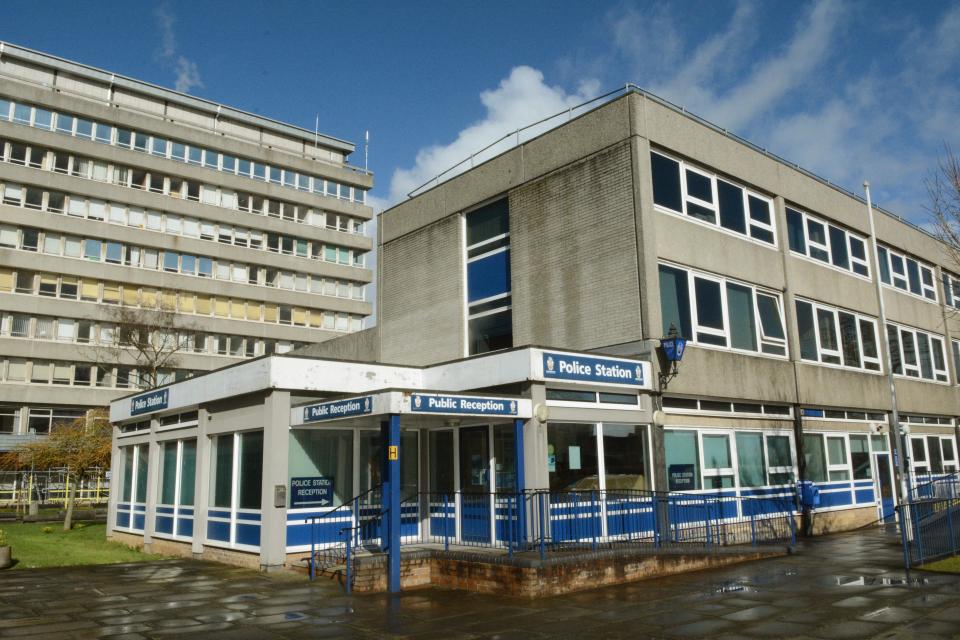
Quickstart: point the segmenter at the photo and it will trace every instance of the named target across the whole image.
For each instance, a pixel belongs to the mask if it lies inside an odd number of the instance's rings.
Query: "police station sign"
[[[373,407],[373,399],[370,395],[357,398],[353,398],[310,405],[303,407],[303,422],[308,423],[371,414]]]
[[[291,478],[290,507],[295,508],[327,507],[332,505],[334,500],[334,478],[327,476],[318,476],[314,477],[297,477]]]
[[[136,396],[131,398],[130,415],[133,416],[163,410],[169,407],[169,389],[161,389]]]
[[[427,413],[450,414],[514,416],[518,416],[518,404],[516,400],[470,396],[462,396],[431,394],[411,394],[410,409],[412,413]]]
[[[648,363],[634,361],[550,352],[543,352],[542,357],[543,375],[545,380],[550,380],[625,385],[636,387],[646,387],[650,384]]]

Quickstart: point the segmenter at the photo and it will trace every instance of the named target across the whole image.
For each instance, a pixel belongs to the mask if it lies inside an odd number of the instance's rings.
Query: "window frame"
[[[812,364],[879,375],[885,372],[881,356],[882,351],[880,343],[881,338],[878,329],[879,321],[875,318],[846,309],[831,306],[809,299],[798,296],[795,299],[795,316],[799,318],[799,312],[796,307],[800,304],[807,304],[812,307],[813,317],[814,334],[818,356],[816,361],[804,358],[802,347],[799,354],[800,361]],[[848,314],[854,317],[857,334],[857,343],[859,354],[860,366],[855,367],[845,364],[843,338],[840,320],[840,313]],[[837,339],[837,350],[826,349],[822,346],[821,329],[818,315],[821,311],[832,314],[832,325]],[[862,325],[864,321],[873,327],[874,339],[874,345],[877,356],[865,356]],[[840,362],[835,363],[824,360],[824,355],[836,357]],[[868,362],[878,365],[876,370],[863,365]]]

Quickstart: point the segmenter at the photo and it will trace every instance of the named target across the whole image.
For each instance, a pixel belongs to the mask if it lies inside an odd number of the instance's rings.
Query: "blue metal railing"
[[[912,485],[910,496],[911,501],[934,499],[944,499],[960,497],[960,473],[951,473],[942,475],[936,475],[915,476]]]
[[[903,547],[905,568],[909,569],[936,560],[960,554],[960,497],[955,495],[948,497],[932,497],[908,501],[896,507],[900,524],[901,540]],[[956,487],[953,483],[945,486]]]
[[[310,553],[308,564],[310,580],[314,580],[318,572],[334,566],[345,565],[345,590],[349,593],[352,589],[355,572],[355,548],[374,544],[379,547],[381,535],[382,511],[380,496],[381,485],[379,484],[328,512],[307,518],[310,525]],[[344,516],[350,519],[344,527]]]
[[[419,521],[420,527],[408,529],[402,544],[437,544],[448,550],[451,546],[505,549],[511,556],[515,551],[537,550],[544,559],[548,553],[606,548],[630,544],[657,548],[672,545],[709,550],[723,546],[779,543],[794,544],[796,539],[796,501],[794,495],[775,497],[742,497],[731,494],[695,494],[629,490],[606,491],[587,490],[583,491],[538,491],[491,493],[421,493],[403,502],[404,516]]]

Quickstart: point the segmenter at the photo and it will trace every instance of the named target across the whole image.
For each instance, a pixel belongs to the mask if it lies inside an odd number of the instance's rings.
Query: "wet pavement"
[[[526,600],[438,590],[409,591],[398,597],[382,595],[345,596],[331,582],[308,583],[304,577],[286,575],[278,577],[212,563],[181,560],[92,567],[14,571],[0,574],[0,638],[191,638],[209,640],[406,637],[455,639],[460,638],[752,638],[960,638],[960,576],[913,572],[909,583],[905,578],[898,538],[876,530],[821,538],[801,544],[798,554],[705,572],[699,572],[551,598]]]

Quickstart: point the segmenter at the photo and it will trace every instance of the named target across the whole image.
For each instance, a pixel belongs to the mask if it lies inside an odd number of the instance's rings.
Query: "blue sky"
[[[170,87],[312,129],[318,113],[321,132],[362,144],[364,130],[371,131],[370,166],[376,175],[376,203],[389,202],[508,131],[628,82],[636,83],[857,193],[864,177],[872,181],[875,201],[918,223],[926,223],[924,178],[934,168],[945,143],[960,150],[960,3],[916,2],[560,2],[277,2],[170,0],[160,3],[129,0],[121,3],[13,2],[7,4],[0,39]],[[362,150],[352,160],[363,163]]]

